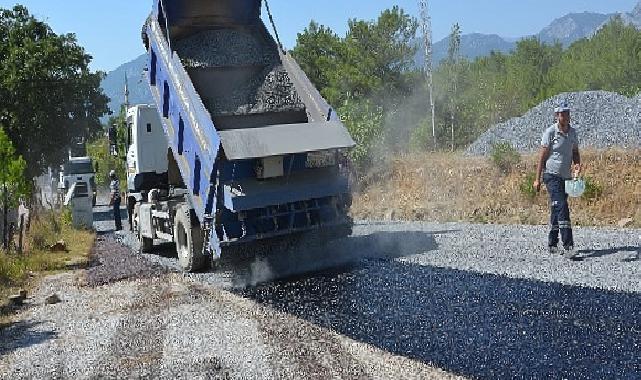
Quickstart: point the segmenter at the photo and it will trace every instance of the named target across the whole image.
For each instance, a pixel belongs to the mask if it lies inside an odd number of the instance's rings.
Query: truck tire
[[[181,205],[177,210],[174,222],[174,236],[179,264],[184,271],[192,273],[203,269],[206,261],[203,252],[203,235],[198,223],[189,206],[185,205]]]
[[[128,198],[127,201],[127,213],[130,232],[134,232],[134,217],[136,201],[135,198]]]

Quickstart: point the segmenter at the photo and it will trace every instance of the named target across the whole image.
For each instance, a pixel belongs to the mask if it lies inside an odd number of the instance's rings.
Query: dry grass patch
[[[90,255],[95,239],[95,233],[92,231],[76,230],[67,224],[58,222],[59,221],[46,214],[32,222],[30,233],[27,237],[26,252],[22,254],[0,252],[0,306],[9,294],[16,292],[18,288],[27,287],[40,276],[67,269],[70,264],[81,266],[90,261]],[[61,240],[65,241],[68,252],[50,252],[45,248]]]
[[[457,153],[437,153],[409,155],[394,159],[388,168],[379,171],[371,182],[355,196],[353,211],[355,217],[361,219],[384,219],[445,222],[457,221],[506,224],[546,224],[548,219],[548,197],[545,189],[538,195],[529,191],[536,167],[536,156],[524,156],[507,175],[495,168],[488,158],[465,157]],[[603,226],[614,226],[624,219],[631,218],[630,226],[641,227],[641,151],[583,151],[584,175],[591,182],[592,198],[571,199],[573,222],[578,225]]]

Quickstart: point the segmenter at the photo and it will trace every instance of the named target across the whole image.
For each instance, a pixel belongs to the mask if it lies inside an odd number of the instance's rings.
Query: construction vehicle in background
[[[218,259],[226,249],[249,248],[278,237],[288,237],[311,232],[330,238],[350,236],[353,224],[349,214],[351,195],[345,163],[346,152],[356,145],[338,117],[297,64],[270,35],[261,18],[262,0],[157,0],[141,34],[148,53],[148,81],[155,102],[154,106],[135,106],[128,111],[130,149],[128,153],[128,205],[143,251],[150,251],[156,241],[175,242],[180,265],[186,271],[198,271]]]
[[[68,161],[63,165],[61,167],[58,189],[61,194],[62,198],[66,197],[69,191],[75,183],[82,182],[86,184],[88,192],[91,198],[91,205],[95,207],[97,198],[97,188],[95,178],[96,175],[92,159],[89,157],[73,157],[70,152]]]

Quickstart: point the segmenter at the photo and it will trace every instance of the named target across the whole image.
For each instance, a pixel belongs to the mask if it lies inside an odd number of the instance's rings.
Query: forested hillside
[[[461,28],[454,27],[448,57],[434,74],[436,113],[436,150],[463,149],[491,126],[523,113],[543,100],[562,92],[590,90],[607,90],[630,96],[637,94],[641,86],[641,32],[615,17],[592,38],[579,40],[565,49],[560,44],[548,45],[534,37],[520,41],[512,53],[496,53],[470,61],[459,56]],[[341,38],[329,28],[312,22],[299,36],[293,54],[325,97],[336,106],[360,146],[354,153],[355,162],[365,167],[384,152],[434,149],[425,75],[412,64],[416,49],[412,42],[416,36],[418,22],[398,7],[384,12],[374,21],[350,20],[348,34]]]

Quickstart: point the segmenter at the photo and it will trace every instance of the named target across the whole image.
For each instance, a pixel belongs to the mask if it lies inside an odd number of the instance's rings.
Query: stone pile
[[[578,130],[581,146],[601,149],[613,147],[632,149],[641,147],[641,97],[629,98],[615,93],[603,91],[587,91],[560,94],[545,101],[522,116],[514,118],[493,127],[479,137],[466,151],[466,155],[486,155],[490,153],[494,144],[505,142],[510,143],[514,148],[523,153],[528,153],[538,150],[542,134],[545,129],[554,123],[554,108],[560,101],[567,101],[571,108],[572,126]]]
[[[267,67],[248,82],[241,83],[231,91],[224,96],[204,100],[206,106],[213,115],[237,115],[261,113],[304,110],[305,106],[299,96],[287,72],[281,64]]]

